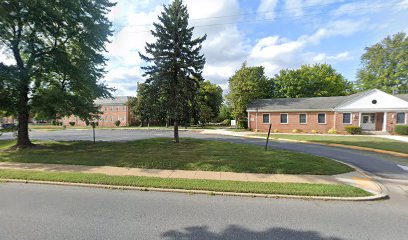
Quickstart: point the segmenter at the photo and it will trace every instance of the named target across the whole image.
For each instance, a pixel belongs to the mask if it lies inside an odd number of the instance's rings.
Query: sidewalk
[[[299,183],[322,184],[346,184],[354,186],[376,194],[377,193],[381,192],[381,188],[374,182],[371,179],[357,171],[344,174],[330,176],[324,175],[298,175],[276,174],[237,173],[231,172],[190,171],[184,170],[171,170],[153,169],[131,168],[104,166],[93,166],[73,165],[51,164],[29,163],[16,163],[0,162],[0,169],[19,170],[25,170],[57,172],[96,173],[117,176],[140,176],[147,177],[170,178],[198,179],[213,180],[247,181],[262,182]]]

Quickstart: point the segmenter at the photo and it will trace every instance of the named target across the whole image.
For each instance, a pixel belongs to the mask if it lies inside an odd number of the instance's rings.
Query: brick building
[[[95,100],[95,105],[100,106],[100,111],[103,113],[99,115],[98,123],[99,127],[115,127],[115,121],[120,120],[120,126],[128,126],[132,124],[133,116],[131,112],[130,105],[130,101],[133,97],[125,96],[117,96],[119,97],[99,99]],[[84,126],[87,124],[78,117],[71,115],[70,117],[66,117],[62,119],[64,125],[69,125],[69,122],[75,122],[75,126]]]
[[[371,90],[347,96],[324,97],[304,98],[288,98],[260,99],[250,102],[247,109],[248,115],[248,128],[257,131],[268,131],[269,125],[272,124],[272,130],[276,129],[280,132],[291,132],[296,129],[308,133],[316,131],[320,133],[326,133],[331,129],[336,129],[337,132],[344,133],[346,126],[359,126],[365,131],[376,131],[393,132],[396,125],[400,124],[404,125],[408,124],[408,94],[391,95],[376,89]]]

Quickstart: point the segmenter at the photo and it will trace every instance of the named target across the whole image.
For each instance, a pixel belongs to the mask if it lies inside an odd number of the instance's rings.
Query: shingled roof
[[[332,111],[335,107],[352,100],[362,95],[366,94],[371,91],[366,91],[346,96],[321,97],[299,98],[283,98],[261,99],[253,100],[248,104],[247,111],[304,111],[316,110],[323,111]]]
[[[107,98],[96,99],[94,103],[97,105],[123,105],[128,103],[128,102],[133,98],[129,96],[117,96],[119,97]]]

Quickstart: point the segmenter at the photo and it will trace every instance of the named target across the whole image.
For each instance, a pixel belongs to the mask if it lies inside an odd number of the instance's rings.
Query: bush
[[[357,126],[346,126],[345,129],[347,132],[348,133],[352,135],[361,134],[362,132],[362,128]]]
[[[273,132],[275,133],[279,133],[279,129],[274,129]]]
[[[69,122],[70,127],[71,126],[75,126],[75,122]]]
[[[312,135],[313,134],[317,134],[319,132],[316,130],[311,130]]]
[[[396,133],[400,135],[408,135],[408,125],[396,125],[395,129],[395,133]]]
[[[302,131],[299,129],[294,129],[293,128],[292,133],[300,133]]]
[[[114,123],[116,127],[119,127],[121,122],[118,120],[117,119]]]
[[[332,128],[328,130],[328,133],[331,134],[337,134],[337,130],[334,128]]]
[[[86,127],[87,126],[91,125],[90,124],[89,120],[85,120]]]
[[[59,123],[55,120],[52,120],[52,122],[51,122],[53,126],[59,125],[57,124]]]
[[[93,128],[97,127],[99,124],[98,122],[90,122],[90,124],[92,127]]]

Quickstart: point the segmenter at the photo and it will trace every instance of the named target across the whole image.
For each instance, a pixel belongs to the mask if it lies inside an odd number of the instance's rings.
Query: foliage
[[[361,63],[362,67],[358,70],[357,79],[358,88],[364,90],[376,88],[386,92],[392,93],[394,91],[408,92],[408,37],[406,33],[402,32],[392,36],[388,36],[380,42],[365,48],[365,52],[361,57]]]
[[[337,134],[337,130],[334,128],[332,128],[328,130],[328,134]]]
[[[282,70],[271,79],[275,85],[276,92],[275,93],[275,97],[288,98],[314,97],[335,96],[341,96],[350,94],[352,91],[352,84],[348,81],[330,65],[326,64],[317,64],[313,65],[304,65],[297,69],[286,69]]]
[[[354,135],[363,133],[362,132],[362,128],[357,126],[346,126],[345,128],[346,132],[349,132],[347,133]]]
[[[93,121],[91,122],[90,123],[90,124],[92,128],[96,128],[99,124],[97,121]]]
[[[116,127],[119,127],[121,122],[119,121],[121,120],[116,120],[114,123]]]
[[[134,114],[141,122],[142,126],[146,120],[149,126],[149,122],[154,119],[157,120],[162,119],[166,117],[166,113],[162,107],[163,102],[159,95],[158,89],[154,85],[145,83],[138,83],[137,88],[136,98],[131,101],[131,109]]]
[[[166,112],[169,118],[173,119],[174,123],[174,137],[176,142],[179,142],[178,126],[181,121],[191,119],[195,110],[197,105],[196,98],[200,84],[203,80],[202,76],[202,72],[205,62],[204,56],[200,54],[202,42],[206,39],[206,35],[199,38],[193,39],[193,32],[194,28],[188,26],[189,15],[186,7],[181,0],[174,0],[170,5],[164,6],[164,10],[159,17],[159,23],[154,23],[154,30],[150,31],[156,40],[154,43],[147,43],[145,48],[146,55],[139,53],[141,58],[151,64],[142,68],[147,79],[146,83],[152,84],[157,87],[160,96],[163,100],[163,108]]]
[[[226,120],[228,123],[229,125],[230,120],[232,120],[233,119],[231,115],[232,114],[232,110],[230,106],[226,104],[222,104],[220,108],[220,111],[218,117],[218,121],[221,122]]]
[[[312,135],[313,134],[317,134],[319,132],[316,130],[311,130]]]
[[[246,117],[246,111],[248,103],[252,100],[262,98],[268,98],[273,97],[273,88],[272,84],[264,74],[264,68],[261,66],[252,67],[248,67],[244,62],[240,69],[228,80],[229,84],[229,92],[226,97],[232,109],[232,116],[239,119]]]
[[[75,126],[75,122],[69,122],[70,127],[71,126]]]
[[[400,135],[408,135],[408,125],[396,125],[395,129],[395,133],[396,133]]]
[[[221,106],[223,101],[223,97],[222,95],[223,91],[219,85],[213,84],[208,80],[201,83],[199,91],[198,103],[199,111],[199,119],[201,123],[207,123],[217,119],[218,114],[219,116]]]
[[[299,129],[294,129],[293,128],[292,133],[300,133],[302,131]]]
[[[73,114],[87,120],[92,112],[97,114],[98,110],[93,103],[95,98],[110,96],[108,86],[98,81],[103,77],[105,60],[103,53],[105,49],[105,44],[111,34],[110,23],[107,17],[110,8],[115,5],[106,0],[93,1],[73,0],[69,1],[25,0],[9,0],[0,2],[0,49],[5,50],[6,56],[12,57],[15,63],[11,65],[0,64],[0,76],[1,94],[0,109],[18,117],[19,123],[19,130],[17,146],[22,147],[32,146],[28,134],[28,121],[29,115],[49,116],[49,119],[66,116]]]

